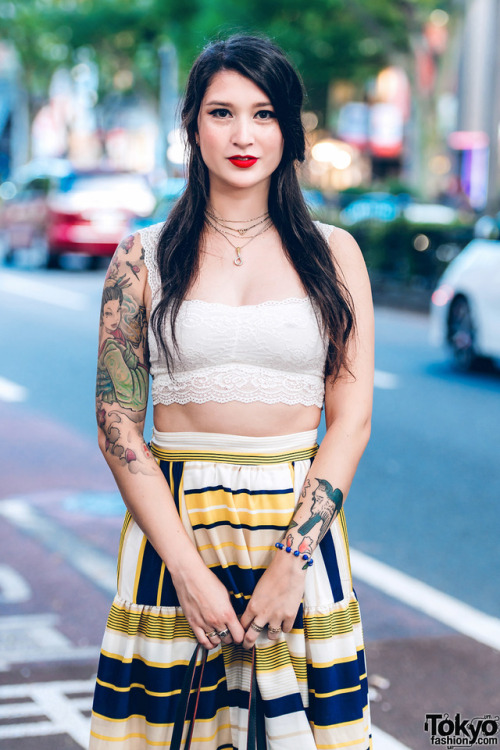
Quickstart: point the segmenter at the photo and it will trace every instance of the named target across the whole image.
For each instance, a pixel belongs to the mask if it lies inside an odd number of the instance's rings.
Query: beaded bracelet
[[[312,557],[307,554],[301,554],[298,549],[293,552],[293,556],[297,557],[301,556],[304,561],[308,561],[305,567],[313,565],[313,561]],[[292,552],[292,547],[286,546],[281,542],[277,542],[274,546],[280,550],[284,550],[288,553]]]

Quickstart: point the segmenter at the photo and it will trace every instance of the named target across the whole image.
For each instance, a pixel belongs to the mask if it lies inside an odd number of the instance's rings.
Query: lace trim
[[[208,401],[223,403],[234,401],[249,403],[258,401],[269,404],[280,403],[291,405],[299,404],[307,406],[315,405],[322,409],[325,389],[323,377],[303,374],[297,375],[292,373],[236,364],[225,365],[219,368],[211,367],[185,373],[176,373],[173,381],[165,374],[159,374],[153,379],[152,394],[153,404],[168,404],[204,403]]]

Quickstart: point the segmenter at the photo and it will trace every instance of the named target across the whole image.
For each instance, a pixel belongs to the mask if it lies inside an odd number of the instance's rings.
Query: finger
[[[198,642],[203,646],[208,649],[214,648],[216,644],[213,644],[207,636],[205,632],[202,628],[198,627],[193,627],[193,631]]]
[[[270,623],[267,629],[267,636],[269,640],[273,640],[275,641],[280,639],[283,631],[282,630],[281,624],[274,625]]]
[[[265,631],[265,626],[260,626],[254,621],[252,621],[249,626],[245,634],[245,639],[244,637],[243,644],[244,648],[251,649],[261,632]]]
[[[233,639],[229,627],[225,627],[218,632],[218,636],[220,640],[222,643],[227,645],[233,642]]]
[[[283,632],[287,633],[292,631],[295,620],[294,618],[287,618],[283,620],[282,626]]]
[[[245,630],[240,621],[235,617],[234,619],[227,623],[227,627],[230,631],[230,635],[231,639],[234,643],[242,643],[245,635]]]

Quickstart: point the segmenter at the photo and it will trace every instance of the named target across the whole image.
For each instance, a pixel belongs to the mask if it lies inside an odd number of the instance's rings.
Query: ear
[[[199,147],[200,143],[199,139],[199,135],[197,131],[195,134],[195,141],[197,146]]]

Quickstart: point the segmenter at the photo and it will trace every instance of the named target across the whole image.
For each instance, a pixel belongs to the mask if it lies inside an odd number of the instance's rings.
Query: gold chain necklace
[[[232,246],[236,253],[236,257],[233,262],[236,266],[240,266],[244,263],[241,257],[241,250],[247,246],[254,239],[267,231],[272,225],[272,220],[269,218],[267,223],[253,236],[245,238],[247,240],[244,245],[234,245],[229,238],[226,232],[213,223],[207,214],[204,219],[213,229],[224,237],[228,243]]]
[[[259,217],[255,217],[255,219],[249,219],[250,222],[254,221],[255,223],[245,228],[239,228],[228,226],[232,223],[244,223],[244,221],[234,221],[222,219],[214,214],[207,210],[206,213],[217,225],[225,230],[227,230],[230,235],[236,237],[245,235],[252,229],[264,223],[269,219],[269,215],[267,212]]]

